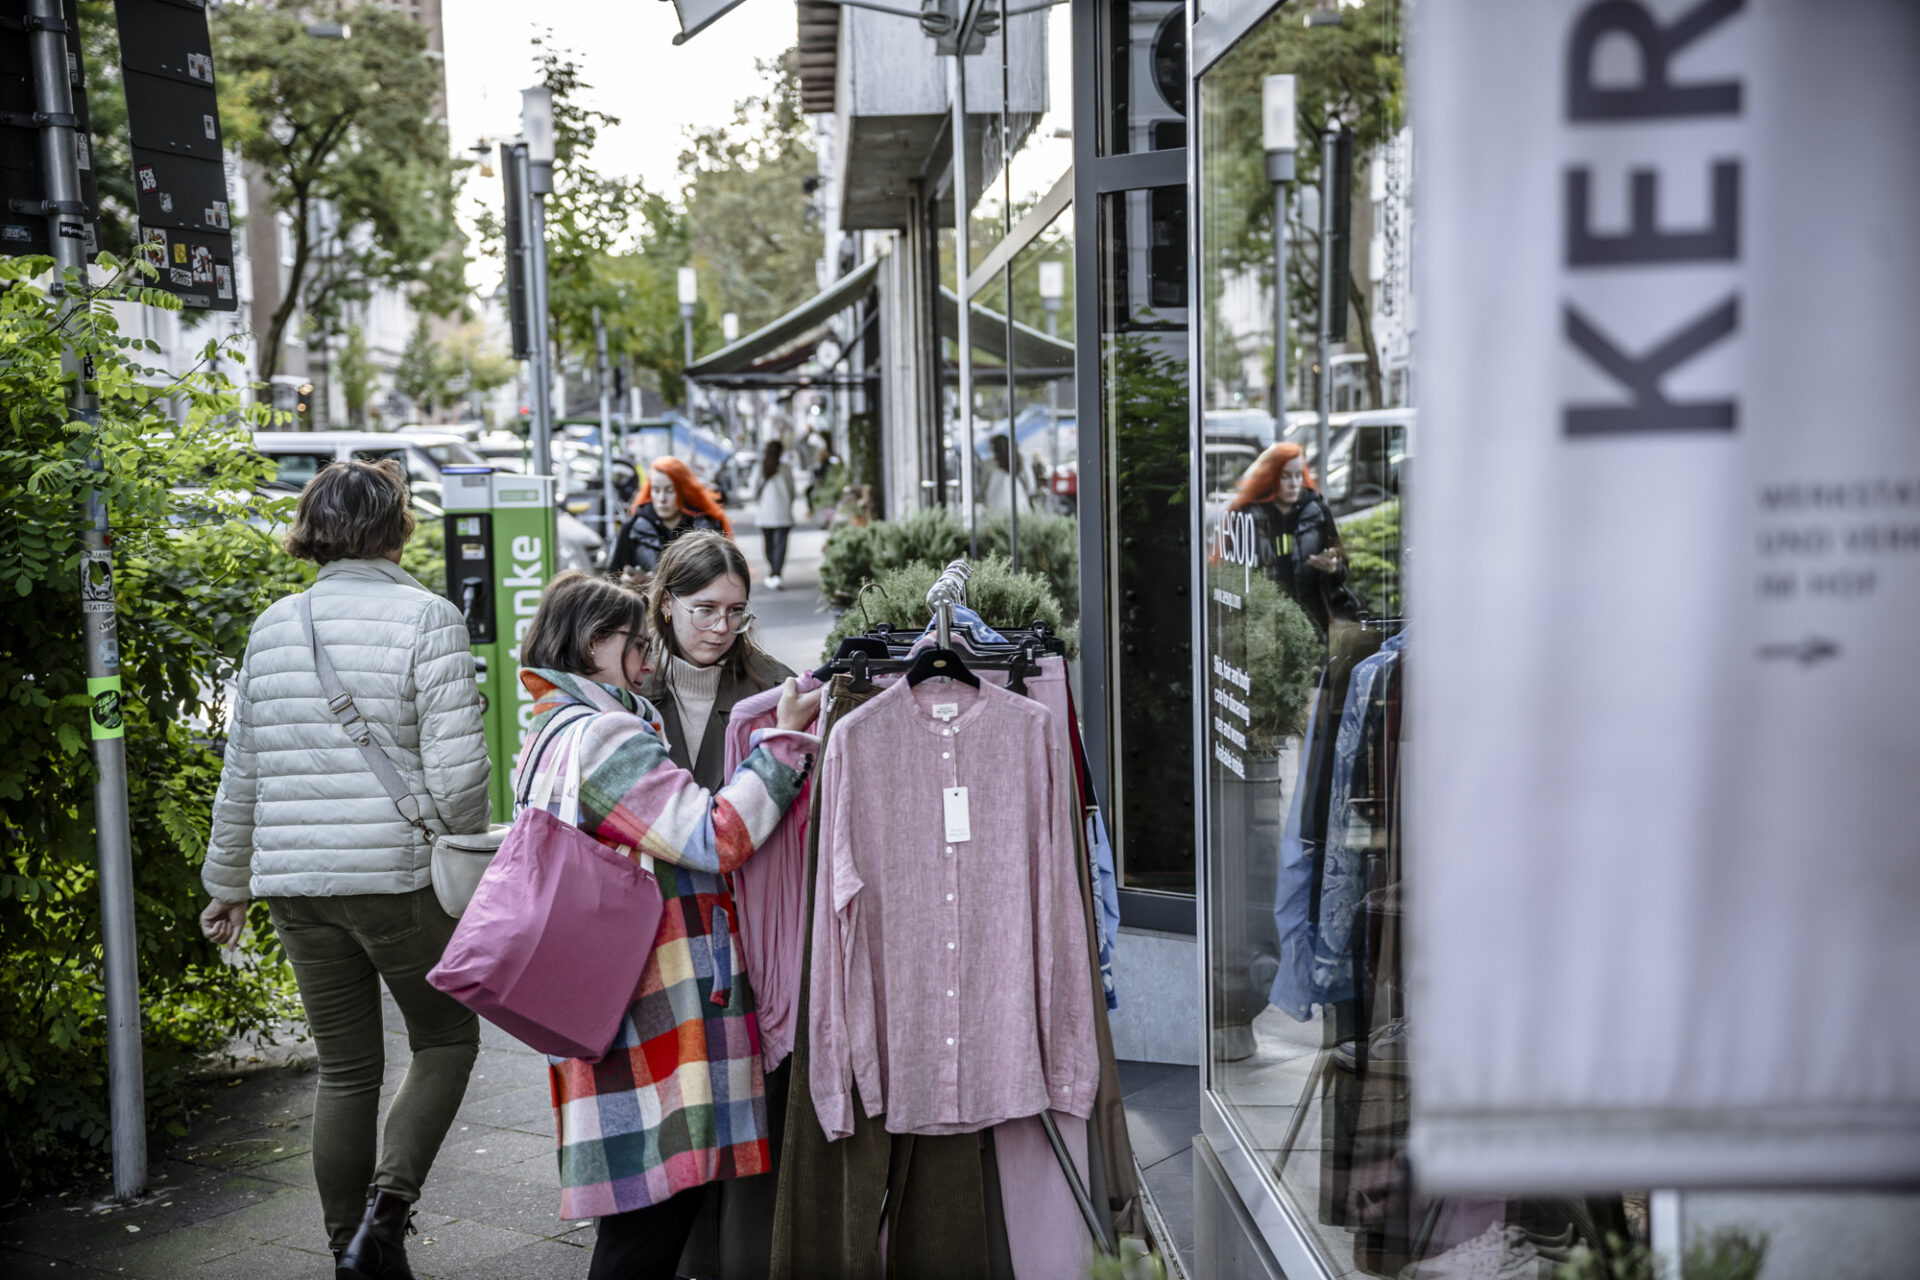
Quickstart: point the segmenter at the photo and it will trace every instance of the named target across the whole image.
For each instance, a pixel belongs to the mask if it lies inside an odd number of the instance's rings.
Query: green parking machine
[[[492,805],[494,822],[511,819],[513,768],[534,716],[532,699],[517,679],[521,643],[556,564],[555,478],[523,475],[479,466],[450,466],[443,469],[448,596],[461,609],[471,636],[492,767]]]

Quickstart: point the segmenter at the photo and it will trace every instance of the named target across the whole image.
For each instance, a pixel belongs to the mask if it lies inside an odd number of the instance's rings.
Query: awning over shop
[[[1075,349],[1072,343],[1058,339],[1016,321],[1012,323],[1012,351],[1008,350],[1008,321],[1004,315],[975,304],[970,307],[970,338],[974,351],[1006,360],[1011,354],[1011,364],[1025,375],[1056,373],[1069,376],[1073,373]],[[942,285],[939,295],[938,331],[942,339],[958,339],[958,299],[954,292]]]
[[[715,353],[688,366],[687,376],[696,381],[710,380],[718,376],[742,373],[757,362],[806,334],[810,330],[861,299],[877,277],[879,262],[877,258],[868,260],[810,300],[763,327]]]

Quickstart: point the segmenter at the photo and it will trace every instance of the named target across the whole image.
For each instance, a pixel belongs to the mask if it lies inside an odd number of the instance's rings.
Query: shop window
[[[1333,354],[1332,427],[1317,493],[1283,472],[1307,459],[1262,452],[1275,443],[1314,447],[1313,378],[1299,376],[1316,356],[1318,138],[1336,101],[1355,140],[1354,203],[1389,228],[1408,225],[1407,187],[1384,166],[1405,170],[1418,127],[1399,118],[1398,5],[1391,0],[1346,4],[1341,25],[1302,25],[1293,6],[1269,14],[1198,78],[1199,340],[1193,393],[1200,398],[1205,448],[1203,654],[1208,681],[1197,698],[1207,746],[1202,761],[1210,1091],[1285,1214],[1256,1219],[1307,1224],[1296,1244],[1321,1256],[1328,1274],[1385,1277],[1553,1274],[1573,1245],[1644,1230],[1644,1203],[1616,1196],[1553,1200],[1423,1198],[1412,1183],[1407,1154],[1408,1036],[1422,1016],[1403,967],[1402,700],[1407,671],[1419,671],[1419,640],[1401,612],[1402,499],[1417,441],[1416,409],[1407,403],[1406,369],[1383,370],[1378,352],[1404,350],[1411,273],[1356,271],[1351,345]],[[1290,191],[1270,185],[1260,137],[1262,82],[1276,73],[1297,76],[1298,178]],[[1275,208],[1288,220],[1284,248],[1276,244]]]
[[[1109,817],[1120,854],[1124,888],[1190,894],[1194,888],[1191,645],[1188,375],[1184,187],[1117,192],[1103,198],[1100,214],[1102,427],[1106,434],[1111,645],[1107,696],[1111,730]]]
[[[1179,148],[1186,146],[1186,34],[1184,5],[1177,0],[1113,0],[1102,7],[1100,36],[1105,69],[1101,103],[1102,127],[1101,154],[1118,155]]]

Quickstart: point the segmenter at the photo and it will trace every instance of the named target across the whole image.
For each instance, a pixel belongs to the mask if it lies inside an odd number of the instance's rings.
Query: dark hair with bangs
[[[306,486],[299,499],[294,522],[282,545],[292,556],[324,565],[339,560],[385,558],[405,545],[415,528],[406,476],[399,462],[391,458],[373,462],[355,460],[327,462]]]
[[[596,667],[592,652],[596,644],[616,631],[628,630],[628,647],[647,645],[648,633],[645,602],[640,594],[614,581],[570,569],[557,575],[545,590],[520,646],[520,666],[527,668],[544,668],[588,677]]]

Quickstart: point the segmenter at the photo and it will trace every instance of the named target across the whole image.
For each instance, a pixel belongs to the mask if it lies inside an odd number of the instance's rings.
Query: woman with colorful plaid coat
[[[807,733],[820,699],[788,681],[776,718],[725,787],[710,793],[672,762],[653,707],[634,691],[650,672],[644,602],[635,593],[606,580],[567,572],[549,586],[522,642],[520,680],[533,700],[533,733],[519,765],[519,795],[543,773],[564,768],[565,749],[546,750],[547,740],[587,718],[580,742],[580,827],[603,842],[652,859],[666,906],[656,937],[635,942],[652,947],[634,1003],[602,1060],[549,1059],[557,1123],[562,1219],[600,1218],[590,1280],[671,1279],[702,1199],[682,1194],[715,1181],[766,1172],[771,1166],[758,1036],[724,878],[772,833],[797,793],[818,741]]]

